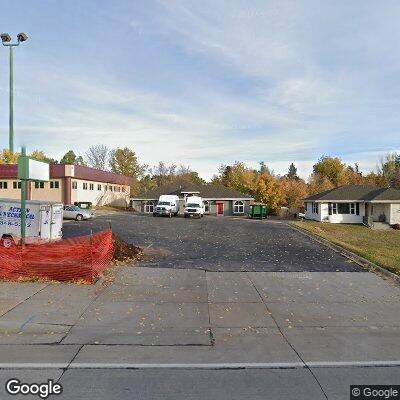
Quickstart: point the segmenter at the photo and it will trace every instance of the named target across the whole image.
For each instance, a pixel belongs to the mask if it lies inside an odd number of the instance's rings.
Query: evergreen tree
[[[83,159],[82,156],[76,156],[76,155],[73,150],[69,150],[62,158],[60,161],[60,164],[64,164],[81,165],[86,165],[86,164]]]
[[[287,176],[288,179],[297,180],[299,180],[299,178],[297,174],[297,168],[293,162],[292,162],[289,167],[288,171]]]

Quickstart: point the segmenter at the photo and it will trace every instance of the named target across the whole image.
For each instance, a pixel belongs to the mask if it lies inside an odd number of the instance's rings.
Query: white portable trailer
[[[63,204],[37,200],[26,200],[26,243],[36,243],[44,241],[58,240],[62,238],[63,210]],[[21,204],[19,200],[11,199],[0,199],[0,238],[4,244],[8,244],[11,237],[17,244],[21,237]]]

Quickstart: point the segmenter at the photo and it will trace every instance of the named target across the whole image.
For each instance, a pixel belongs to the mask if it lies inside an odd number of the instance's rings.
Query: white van
[[[202,218],[204,214],[204,206],[202,198],[198,196],[191,196],[186,198],[185,206],[184,215],[185,218],[193,216],[195,217]]]
[[[179,197],[176,195],[161,195],[159,198],[158,202],[154,209],[153,214],[153,216],[164,215],[171,217],[173,216],[177,216],[179,211]]]
[[[44,201],[26,200],[26,243],[37,243],[42,241],[57,240],[62,239],[63,209],[63,204]],[[21,201],[13,199],[0,199],[0,239],[3,245],[10,244],[10,238],[16,243],[20,241],[21,221]]]

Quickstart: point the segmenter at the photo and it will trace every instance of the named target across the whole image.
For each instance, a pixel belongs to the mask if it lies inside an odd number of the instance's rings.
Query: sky
[[[374,169],[379,158],[387,152],[400,151],[400,39],[400,2],[396,0],[375,1],[355,0],[199,1],[71,0],[67,1],[43,0],[1,0],[0,29],[14,37],[20,32],[26,32],[30,39],[15,49],[15,146],[26,144],[28,150],[40,149],[58,160],[69,148],[82,155],[91,145],[101,143],[113,148],[128,146],[136,152],[140,162],[151,166],[162,160],[168,163],[189,165],[207,179],[217,172],[220,164],[230,164],[238,160],[255,168],[262,160],[277,173],[285,174],[291,161],[295,163],[301,176],[306,178],[312,172],[312,166],[321,155],[339,156],[347,163],[359,162],[362,172]],[[8,147],[8,49],[0,47],[0,148]]]

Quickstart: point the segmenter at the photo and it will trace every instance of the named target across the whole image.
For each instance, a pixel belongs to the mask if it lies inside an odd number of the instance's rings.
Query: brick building
[[[44,200],[69,204],[76,202],[91,202],[95,205],[107,205],[120,206],[124,207],[128,205],[130,192],[131,181],[130,177],[109,172],[78,165],[50,164],[50,182],[28,182],[27,195],[27,199],[32,200]],[[20,189],[21,185],[18,179],[18,164],[0,164],[0,198],[20,199]]]

